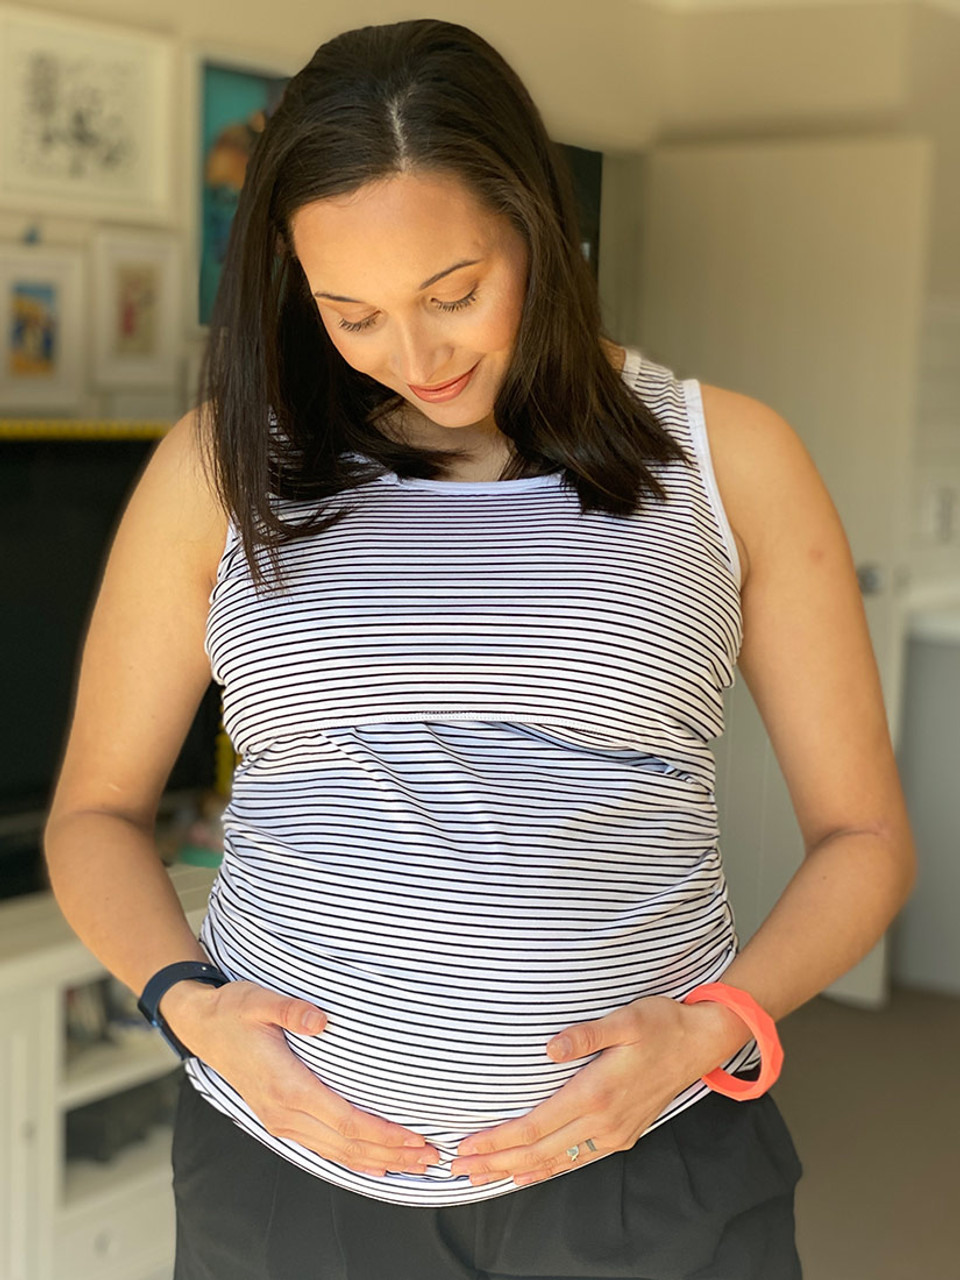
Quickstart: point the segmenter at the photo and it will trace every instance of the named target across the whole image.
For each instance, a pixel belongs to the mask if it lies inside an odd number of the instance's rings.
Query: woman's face
[[[347,196],[326,198],[301,207],[290,220],[293,245],[332,343],[350,365],[397,392],[427,420],[442,428],[475,427],[493,430],[493,402],[509,363],[519,325],[526,290],[528,255],[525,240],[507,218],[486,212],[460,180],[448,175],[407,173],[368,185]],[[457,379],[472,369],[470,378],[452,398],[436,402],[417,392]]]

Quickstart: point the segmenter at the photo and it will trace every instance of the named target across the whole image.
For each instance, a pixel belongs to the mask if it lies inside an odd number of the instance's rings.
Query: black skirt
[[[177,1236],[174,1280],[608,1280],[800,1280],[802,1274],[795,1242],[794,1192],[803,1170],[789,1131],[771,1094],[742,1103],[713,1092],[641,1137],[634,1146],[557,1177],[476,1203],[435,1207],[396,1205],[334,1186],[283,1159],[206,1101],[184,1074],[175,1119],[172,1156]]]

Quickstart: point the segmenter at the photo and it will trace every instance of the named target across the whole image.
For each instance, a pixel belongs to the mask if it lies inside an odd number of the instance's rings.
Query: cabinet
[[[892,968],[895,979],[904,985],[960,996],[960,935],[957,928],[957,908],[960,898],[960,836],[957,829],[956,799],[960,742],[960,581],[954,587],[952,604],[917,610],[911,614],[905,678],[905,714],[898,761],[919,860],[917,884],[895,923]]]
[[[68,1118],[84,1107],[163,1077],[174,1083],[183,1068],[175,1054],[145,1021],[108,1041],[79,1045],[67,1032],[68,995],[110,977],[72,932],[50,892],[0,903],[0,1280],[171,1280],[175,1231],[170,1158],[172,1130],[168,1122],[155,1124],[143,1138],[124,1144],[111,1159],[78,1158],[67,1148]],[[198,933],[216,870],[175,865],[168,870],[194,934]]]
[[[5,1280],[26,1280],[36,1274],[36,1247],[42,1208],[36,1196],[40,1181],[39,1155],[50,1128],[48,1115],[46,1135],[41,1117],[40,1085],[36,1068],[42,1052],[43,1021],[28,993],[13,993],[0,1000],[0,1187],[0,1275]]]

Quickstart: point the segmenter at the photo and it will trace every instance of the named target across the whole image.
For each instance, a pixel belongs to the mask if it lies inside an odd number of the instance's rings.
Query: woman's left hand
[[[747,1027],[728,1009],[716,1004],[687,1005],[667,996],[642,997],[601,1018],[569,1026],[548,1042],[547,1050],[556,1062],[600,1053],[551,1096],[525,1115],[465,1138],[450,1169],[454,1175],[469,1174],[475,1186],[512,1177],[517,1186],[540,1181],[619,1150],[628,1150],[677,1094],[732,1055],[751,1036]],[[563,1055],[557,1052],[560,1038],[571,1041],[570,1051]],[[567,1148],[580,1146],[580,1154],[574,1167]],[[595,1153],[585,1146],[588,1137],[596,1145]],[[742,1031],[740,1042],[731,1048],[732,1038]]]

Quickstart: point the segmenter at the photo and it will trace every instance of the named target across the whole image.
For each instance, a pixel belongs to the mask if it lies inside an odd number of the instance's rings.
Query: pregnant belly
[[[490,960],[455,974],[456,955],[414,967],[372,955],[366,963],[283,937],[282,943],[261,923],[232,916],[219,927],[211,910],[204,921],[199,938],[229,976],[308,1001],[327,1013],[327,1026],[317,1036],[284,1032],[292,1052],[326,1085],[355,1106],[408,1127],[451,1156],[465,1136],[526,1114],[553,1094],[597,1055],[556,1064],[545,1053],[548,1042],[567,1026],[600,1017],[645,994],[652,975],[637,955],[608,956],[602,965],[573,946],[548,954],[531,952],[524,963]]]
[[[247,892],[244,879],[236,874],[213,891],[199,938],[228,975],[308,1001],[327,1013],[327,1027],[316,1036],[286,1033],[290,1048],[321,1081],[355,1106],[408,1127],[451,1156],[465,1136],[528,1113],[580,1071],[595,1055],[556,1064],[546,1054],[547,1043],[568,1025],[599,1018],[645,995],[678,995],[719,972],[736,945],[725,899],[707,875],[642,903],[615,901],[602,910],[588,902],[552,918],[532,900],[495,912],[477,895],[467,903],[477,918],[463,927],[465,894],[458,901],[459,917],[437,902],[429,934],[401,922],[392,931],[366,915],[363,905],[321,915],[314,885],[298,920],[279,919],[262,886]]]
[[[452,1150],[468,1135],[525,1114],[551,1095],[591,1059],[555,1064],[545,1055],[546,1043],[568,1022],[582,1020],[579,1011],[567,1019],[552,1017],[545,1023],[541,1012],[501,1006],[484,1013],[470,996],[426,1011],[417,1000],[393,1000],[372,1011],[366,998],[359,1004],[346,998],[341,990],[324,1001],[329,1020],[326,1029],[316,1037],[288,1035],[291,1050],[329,1087],[358,1107],[414,1129],[442,1151]]]

